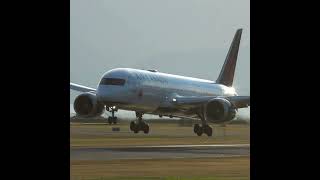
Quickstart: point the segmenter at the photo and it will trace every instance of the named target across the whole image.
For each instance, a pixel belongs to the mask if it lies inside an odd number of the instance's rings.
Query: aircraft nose
[[[96,95],[99,102],[100,101],[104,101],[107,95],[107,88],[100,85],[99,85],[97,89]]]
[[[105,102],[122,102],[128,100],[128,94],[126,90],[127,89],[122,86],[108,85],[99,85],[97,89],[97,93],[96,93],[98,101]]]
[[[99,101],[114,101],[117,97],[119,90],[114,87],[113,87],[106,85],[99,85],[97,90],[97,94],[96,94]]]

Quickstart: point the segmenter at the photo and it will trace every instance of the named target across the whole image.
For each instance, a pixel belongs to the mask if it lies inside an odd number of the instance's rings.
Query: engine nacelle
[[[104,105],[98,102],[97,99],[96,95],[92,93],[83,93],[76,97],[76,98],[74,102],[74,109],[77,114],[78,115],[88,117],[96,116],[100,116],[104,111],[105,110]]]
[[[205,115],[207,120],[213,123],[217,123],[229,121],[233,119],[235,117],[236,113],[236,109],[232,104],[232,103],[227,100],[223,98],[215,98],[211,100],[206,104],[204,114]]]

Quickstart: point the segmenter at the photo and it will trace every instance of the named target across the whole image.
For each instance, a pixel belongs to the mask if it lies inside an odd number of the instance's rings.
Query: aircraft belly
[[[118,106],[120,110],[121,109],[134,111],[138,111],[148,113],[154,112],[159,106],[160,98],[150,94],[144,94],[143,97],[134,99],[129,103],[120,105]]]
[[[156,108],[157,110],[157,107],[144,105],[145,104],[134,104],[130,105],[122,105],[118,106],[119,109],[132,111],[136,111],[140,112],[149,113],[153,112]]]

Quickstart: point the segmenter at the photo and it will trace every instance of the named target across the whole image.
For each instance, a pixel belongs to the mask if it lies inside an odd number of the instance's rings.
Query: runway
[[[83,147],[71,148],[70,152],[70,156],[71,160],[105,160],[128,159],[164,159],[187,158],[194,158],[217,157],[231,157],[250,156],[250,144],[213,144],[211,145],[171,145],[149,146],[131,146],[123,147],[101,148]]]

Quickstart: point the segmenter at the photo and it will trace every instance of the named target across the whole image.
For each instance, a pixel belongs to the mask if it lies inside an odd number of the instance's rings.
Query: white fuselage
[[[158,72],[154,72],[147,70],[143,70],[127,68],[119,68],[108,71],[104,74],[100,83],[97,89],[97,95],[98,101],[110,106],[115,105],[120,109],[136,111],[154,114],[160,114],[156,112],[161,106],[165,106],[172,97],[179,96],[235,96],[237,95],[234,88],[225,86],[208,80],[175,75]],[[107,83],[103,83],[103,79],[108,79]]]

